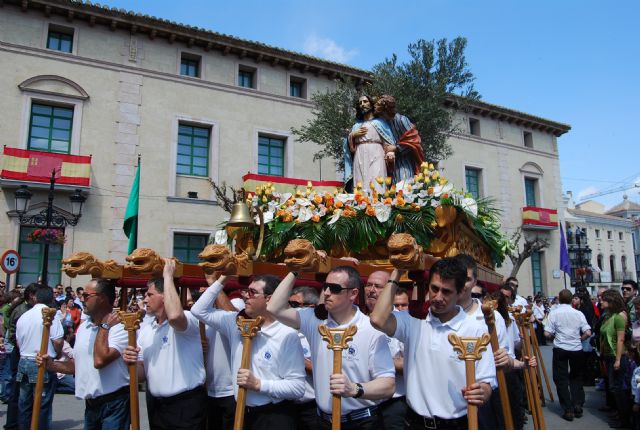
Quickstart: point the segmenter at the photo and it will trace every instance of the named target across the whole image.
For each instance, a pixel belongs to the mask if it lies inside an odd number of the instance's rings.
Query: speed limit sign
[[[0,262],[0,266],[6,274],[10,274],[14,273],[19,270],[20,264],[20,256],[17,251],[13,250],[6,250],[2,256]]]

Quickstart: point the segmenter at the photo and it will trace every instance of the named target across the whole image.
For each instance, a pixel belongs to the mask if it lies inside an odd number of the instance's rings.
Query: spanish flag
[[[48,183],[51,177],[52,170],[56,169],[56,183],[86,187],[90,187],[91,165],[91,156],[78,156],[13,148],[5,146],[1,162],[2,168],[0,172],[0,179]]]
[[[551,209],[527,206],[528,207],[523,207],[522,212],[523,225],[536,226],[554,229],[558,227],[558,223],[557,210]]]

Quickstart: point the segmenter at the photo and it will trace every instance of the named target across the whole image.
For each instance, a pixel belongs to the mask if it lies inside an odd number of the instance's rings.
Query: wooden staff
[[[533,351],[538,363],[538,368],[542,368],[543,375],[549,396],[551,401],[554,402],[553,392],[551,389],[549,378],[546,369],[537,338],[535,335],[531,337],[532,341]]]
[[[320,334],[327,343],[327,348],[333,350],[333,374],[342,374],[342,351],[348,347],[347,343],[352,340],[357,331],[357,328],[354,324],[344,329],[334,328],[330,328],[325,325],[319,325],[318,328]],[[334,394],[332,398],[332,430],[340,430],[341,424],[341,396]]]
[[[524,371],[525,381],[525,385],[527,388],[527,394],[529,399],[529,404],[532,415],[534,419],[534,428],[537,430],[546,430],[546,425],[542,411],[541,406],[537,383],[537,377],[534,369],[528,366]],[[531,357],[530,326],[529,318],[526,313],[520,313],[515,316],[519,326],[520,332],[523,342],[522,355],[524,356]]]
[[[534,423],[534,428],[538,430],[539,426],[537,415],[535,413],[535,409],[533,405],[533,397],[534,397],[531,393],[531,385],[529,379],[530,373],[525,369],[523,372],[524,383],[528,408],[531,413]],[[523,320],[522,316],[518,310],[514,310],[513,313],[519,333],[523,343],[522,350],[522,355],[524,355],[524,339]]]
[[[533,313],[531,305],[528,305],[526,310],[524,314],[528,323],[527,323],[530,346],[529,351],[531,355],[538,355],[538,352],[535,347],[534,340],[537,344],[536,332],[531,321],[531,317]],[[546,406],[546,402],[543,388],[542,383],[542,379],[539,366],[537,366],[534,373],[536,378],[535,377],[535,382],[536,391],[539,393],[541,406]]]
[[[256,336],[261,327],[264,322],[264,318],[261,315],[254,319],[245,318],[241,316],[238,316],[236,322],[243,339],[243,348],[240,368],[245,369],[250,369],[250,364],[251,342],[252,338]],[[244,417],[246,401],[247,391],[246,387],[239,387],[238,392],[234,423],[234,430],[243,430],[244,424]]]
[[[131,421],[131,430],[139,430],[140,426],[138,388],[137,367],[137,363],[129,363],[127,364],[129,375],[130,409]],[[118,315],[125,329],[128,333],[128,346],[137,347],[136,337],[136,333],[139,328],[143,315],[142,311],[132,312],[119,311]]]
[[[37,430],[39,426],[39,418],[41,406],[45,372],[46,370],[44,364],[38,368],[37,380],[34,395],[32,414],[30,429],[33,430]],[[41,340],[40,351],[41,356],[47,354],[50,340],[50,327],[57,311],[55,308],[44,307],[42,310],[43,328]]]
[[[466,381],[467,387],[475,383],[475,362],[481,358],[481,353],[486,350],[486,346],[490,343],[490,338],[489,334],[485,333],[479,338],[473,338],[459,337],[453,333],[449,333],[448,339],[453,348],[459,355],[459,359],[465,361]],[[478,417],[477,406],[468,404],[467,408],[468,426],[468,430],[478,430]]]
[[[508,430],[513,430],[514,428],[511,410],[504,369],[500,368],[496,368],[496,372],[498,383],[499,394],[501,403],[505,429]],[[489,332],[491,340],[491,346],[494,353],[500,348],[499,344],[495,324],[494,307],[496,302],[492,301],[490,302],[485,302],[482,306],[482,310]]]

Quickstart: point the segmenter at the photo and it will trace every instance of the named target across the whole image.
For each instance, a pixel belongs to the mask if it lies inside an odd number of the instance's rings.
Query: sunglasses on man
[[[471,296],[472,298],[477,299],[481,299],[483,298],[483,294],[481,293],[473,293],[472,291]]]
[[[334,294],[339,294],[344,290],[348,290],[353,288],[347,287],[343,287],[339,284],[335,283],[331,283],[325,282],[323,285],[322,291],[324,291],[328,288],[331,293]]]
[[[295,301],[288,301],[289,305],[291,308],[295,308],[310,307],[314,306],[313,304]]]
[[[624,291],[631,291],[634,289],[631,287],[621,287],[621,290]]]

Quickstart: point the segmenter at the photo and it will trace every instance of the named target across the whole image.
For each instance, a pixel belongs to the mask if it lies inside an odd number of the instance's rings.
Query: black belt
[[[267,413],[282,409],[290,406],[291,402],[289,401],[282,401],[277,403],[268,403],[263,405],[255,406],[249,406],[245,407],[245,414]]]
[[[466,428],[467,424],[467,416],[465,415],[461,417],[450,419],[446,419],[435,416],[433,417],[426,417],[418,414],[410,408],[408,408],[407,419],[411,422],[422,425],[426,429],[456,429],[462,427]]]
[[[85,403],[86,407],[91,408],[98,407],[106,403],[121,397],[129,394],[129,386],[124,386],[111,393],[106,394],[90,399],[85,399]]]
[[[378,405],[365,408],[355,410],[347,414],[341,416],[341,422],[353,422],[362,420],[368,418],[377,416]],[[332,422],[332,414],[326,413],[318,408],[318,415],[324,420],[328,422]]]
[[[154,401],[160,404],[164,404],[171,403],[175,401],[186,399],[194,396],[204,392],[205,390],[204,386],[199,386],[195,388],[172,396],[164,397],[158,397],[154,396],[149,393],[149,394]]]

